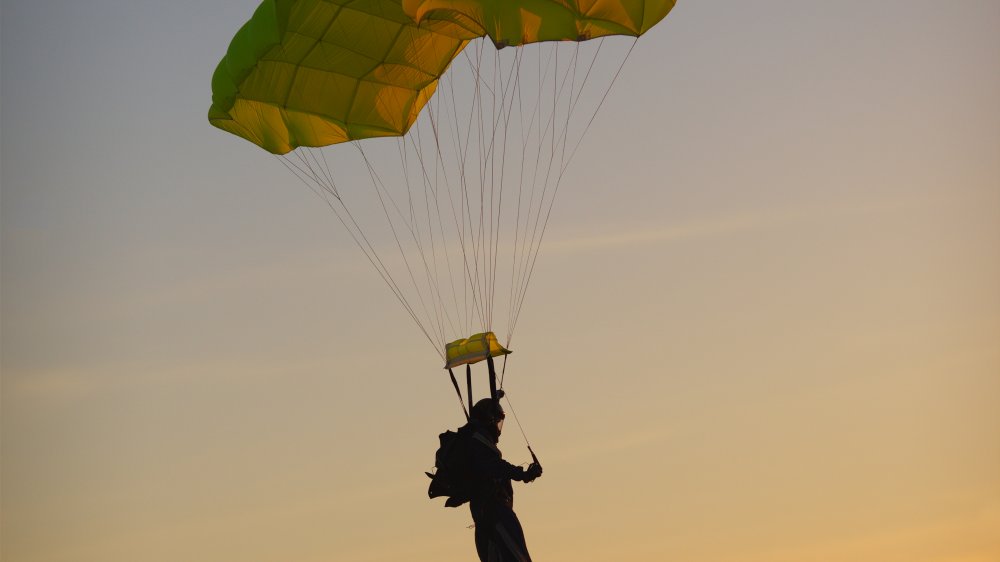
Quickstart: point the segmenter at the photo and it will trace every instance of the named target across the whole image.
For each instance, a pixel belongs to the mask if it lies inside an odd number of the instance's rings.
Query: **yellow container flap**
[[[488,357],[495,357],[510,354],[511,351],[501,346],[493,332],[486,332],[473,335],[465,339],[457,340],[446,344],[446,370],[465,364],[473,364],[484,360]]]

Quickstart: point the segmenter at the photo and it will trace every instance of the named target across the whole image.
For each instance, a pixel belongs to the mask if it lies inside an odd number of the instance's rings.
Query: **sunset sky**
[[[531,485],[515,485],[515,506],[536,561],[823,562],[1000,562],[1000,4],[995,0],[764,1],[682,0],[666,19],[639,40],[563,182],[517,331],[504,386],[546,473]],[[261,149],[208,125],[211,73],[259,1],[3,0],[0,6],[0,199],[2,374],[0,413],[0,558],[5,562],[269,562],[474,560],[472,517],[425,496],[438,433],[464,421],[442,364],[326,206]],[[516,425],[509,418],[499,446],[515,465],[531,460]]]

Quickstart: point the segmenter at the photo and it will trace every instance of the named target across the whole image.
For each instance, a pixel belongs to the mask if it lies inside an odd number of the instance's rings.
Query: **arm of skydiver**
[[[479,474],[488,479],[508,479],[520,481],[525,481],[526,471],[522,467],[514,465],[504,460],[496,447],[484,439],[474,438],[471,454],[474,470]]]

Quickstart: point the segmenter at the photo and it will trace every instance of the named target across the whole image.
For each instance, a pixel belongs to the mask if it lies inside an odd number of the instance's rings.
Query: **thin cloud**
[[[678,242],[709,238],[728,237],[754,231],[760,231],[789,225],[814,222],[818,218],[853,216],[896,211],[928,203],[928,201],[897,201],[864,202],[847,206],[797,207],[778,209],[751,215],[709,218],[705,220],[690,221],[672,225],[641,228],[608,235],[575,237],[556,240],[543,244],[542,252],[568,254],[572,253]]]
[[[694,222],[663,228],[649,228],[602,236],[579,237],[554,241],[543,248],[542,252],[570,253],[654,244],[659,244],[701,238],[721,236],[758,229],[767,224],[761,217],[746,217],[702,222]]]

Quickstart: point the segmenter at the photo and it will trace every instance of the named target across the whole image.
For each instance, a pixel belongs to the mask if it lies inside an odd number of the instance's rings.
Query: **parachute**
[[[507,356],[554,204],[568,167],[639,36],[661,21],[674,6],[674,0],[265,0],[234,38],[212,78],[211,124],[255,144],[272,154],[328,206],[449,369],[487,359],[493,376],[493,357]],[[502,346],[493,331],[499,327],[507,330]]]

